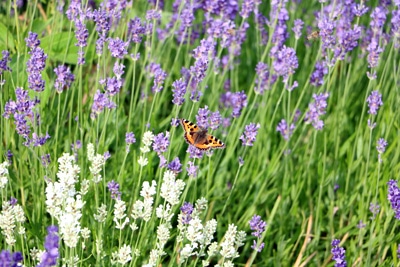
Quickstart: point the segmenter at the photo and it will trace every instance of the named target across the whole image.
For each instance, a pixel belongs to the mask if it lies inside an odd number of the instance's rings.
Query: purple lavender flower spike
[[[170,143],[169,139],[170,135],[169,132],[164,133],[160,133],[155,136],[154,139],[153,145],[153,150],[159,154],[159,155],[167,150]]]
[[[57,77],[54,85],[56,89],[57,93],[61,93],[64,89],[68,89],[71,85],[71,83],[75,80],[75,76],[73,75],[68,67],[64,65],[60,65],[54,69],[54,71]]]
[[[376,115],[379,108],[379,107],[383,105],[382,99],[382,95],[378,92],[380,91],[375,90],[374,92],[373,90],[367,99],[367,102],[369,106],[369,110],[368,113],[371,114]]]
[[[184,202],[180,209],[181,211],[180,222],[185,225],[185,224],[189,224],[189,223],[192,219],[191,214],[192,214],[194,209],[193,205],[189,202]]]
[[[108,188],[111,193],[111,198],[114,199],[120,199],[121,197],[121,193],[119,189],[119,184],[113,180],[109,182],[108,182],[107,186]]]
[[[209,126],[208,118],[210,113],[209,109],[208,111],[208,106],[203,107],[205,108],[200,108],[198,111],[198,115],[196,115],[196,119],[197,123],[198,126],[204,129],[207,129]]]
[[[292,134],[294,129],[295,129],[295,125],[292,123],[289,128],[287,121],[286,123],[286,120],[282,119],[278,124],[276,130],[281,133],[281,134],[285,140],[289,140]]]
[[[91,118],[94,119],[106,108],[113,109],[116,107],[116,104],[109,99],[106,94],[103,94],[99,91],[101,90],[97,90],[94,96],[94,98],[91,113]]]
[[[175,173],[180,173],[182,170],[182,164],[181,164],[179,159],[180,158],[176,157],[167,165],[169,166],[167,166],[169,170],[173,171]]]
[[[396,181],[392,179],[387,183],[388,185],[388,200],[390,201],[392,209],[394,210],[396,219],[400,220],[400,190],[397,184],[397,181]]]
[[[324,81],[324,76],[328,74],[328,69],[325,62],[323,61],[318,61],[315,66],[315,69],[310,78],[310,83],[315,86],[319,86],[323,85]]]
[[[117,58],[122,59],[124,56],[128,54],[127,50],[128,46],[128,42],[121,41],[118,37],[114,39],[110,38],[108,40],[108,48],[110,51],[112,56]]]
[[[277,77],[275,74],[273,75],[270,74],[268,65],[262,62],[259,62],[256,67],[255,69],[256,71],[257,77],[255,81],[256,86],[255,87],[255,92],[262,95],[265,91],[271,89],[271,85],[275,82]]]
[[[286,82],[289,76],[295,73],[295,69],[299,68],[298,67],[298,61],[295,50],[293,48],[287,47],[284,45],[281,50],[278,51],[276,59],[273,63],[273,66],[274,70],[278,76],[282,76],[284,80],[284,82]]]
[[[301,33],[304,23],[301,19],[295,19],[294,22],[294,27],[292,28],[292,32],[293,31],[295,35],[295,39],[299,39],[301,37]]]
[[[313,127],[318,130],[320,130],[323,128],[324,124],[322,120],[320,120],[320,116],[326,113],[327,102],[326,101],[329,95],[328,93],[323,93],[319,94],[313,94],[314,102],[309,104],[309,112],[308,110],[305,116],[305,122],[308,123],[312,123]]]
[[[136,44],[141,43],[143,35],[145,34],[145,27],[142,23],[140,19],[141,18],[135,17],[137,18],[132,19],[128,22],[127,39],[128,40]]]
[[[0,75],[2,75],[4,71],[11,71],[11,69],[8,65],[11,60],[9,52],[7,50],[3,50],[2,53],[3,58],[0,61]]]
[[[189,158],[196,158],[201,159],[203,157],[204,153],[205,152],[201,150],[195,147],[196,146],[189,145],[187,151],[189,154]]]
[[[256,139],[257,134],[260,127],[260,124],[250,123],[250,124],[245,126],[245,130],[244,132],[239,139],[242,141],[242,145],[245,146],[253,146],[253,144]]]
[[[186,85],[182,78],[178,80],[177,80],[172,83],[172,87],[175,89],[172,89],[173,93],[173,101],[172,99],[173,104],[177,105],[181,105],[184,103],[185,99],[184,97],[186,92]]]
[[[339,247],[340,240],[336,239],[334,239],[331,244],[333,248],[332,247],[331,253],[333,254],[332,257],[332,258],[335,262],[336,260],[335,267],[345,267],[347,266],[347,262],[345,260],[345,249],[344,249],[341,247]]]
[[[262,234],[265,230],[266,224],[267,226],[266,222],[261,219],[261,216],[256,215],[255,214],[249,222],[250,228],[253,232],[251,234],[259,239],[262,237]],[[264,245],[266,244],[262,243],[258,246],[257,247],[257,243],[254,239],[252,247],[251,248],[258,251],[259,252],[261,252],[264,247]]]
[[[125,141],[128,145],[132,144],[136,142],[135,136],[133,132],[127,132],[125,137]]]
[[[44,246],[46,251],[44,252],[42,256],[41,261],[37,266],[38,267],[47,267],[54,266],[57,264],[57,260],[59,257],[59,244],[58,227],[56,226],[50,226],[46,229],[48,233],[46,237]]]
[[[194,164],[191,160],[190,162],[189,160],[188,165],[186,168],[187,171],[189,176],[190,177],[194,178],[197,177],[198,173],[198,166],[194,165]]]

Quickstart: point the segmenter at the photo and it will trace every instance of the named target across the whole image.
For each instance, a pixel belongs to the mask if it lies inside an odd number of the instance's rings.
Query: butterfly
[[[207,129],[204,129],[189,121],[185,119],[180,119],[180,122],[185,132],[184,137],[187,143],[201,150],[207,150],[211,148],[224,148],[225,144],[221,141],[207,132]]]

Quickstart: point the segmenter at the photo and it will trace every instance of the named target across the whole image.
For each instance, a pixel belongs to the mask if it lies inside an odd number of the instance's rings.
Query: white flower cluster
[[[6,185],[8,182],[8,173],[9,173],[7,168],[9,165],[10,164],[6,161],[4,161],[4,162],[0,164],[0,189],[3,189]]]
[[[25,228],[21,224],[25,222],[25,218],[24,213],[22,207],[18,204],[11,205],[9,201],[5,201],[2,206],[2,210],[0,214],[0,227],[2,235],[5,236],[5,242],[10,246],[14,246],[15,242],[16,242],[15,235],[17,233],[21,235],[25,235]],[[19,226],[16,232],[15,228],[18,227],[17,226],[17,222]]]
[[[87,147],[87,153],[88,159],[91,163],[91,165],[89,168],[90,171],[93,175],[93,181],[94,183],[98,183],[102,180],[101,171],[105,163],[105,160],[104,155],[97,154],[95,155],[94,149],[94,145],[91,143],[89,143]]]
[[[143,154],[150,152],[150,148],[152,143],[154,139],[154,134],[150,131],[146,131],[143,136],[143,137],[142,141],[143,145],[140,149]],[[143,155],[141,155],[138,160],[138,164],[142,167],[146,166],[148,163],[148,159]]]
[[[171,170],[167,170],[164,174],[163,178],[163,182],[161,186],[161,191],[160,195],[169,203],[173,206],[179,204],[180,200],[180,196],[185,186],[185,182],[179,179],[176,180],[175,174]]]
[[[114,219],[113,219],[116,224],[116,228],[120,230],[122,230],[125,226],[125,225],[129,223],[129,218],[125,216],[127,215],[125,213],[126,209],[126,205],[124,201],[119,199],[116,199],[116,202],[114,208]]]
[[[214,218],[210,220],[205,223],[204,227],[199,217],[202,211],[204,211],[207,207],[207,200],[204,198],[202,198],[198,200],[197,199],[195,207],[191,215],[192,218],[189,222],[189,224],[182,224],[180,219],[178,219],[178,228],[180,232],[176,240],[183,240],[185,236],[190,243],[191,244],[185,244],[180,253],[180,262],[182,263],[186,260],[191,256],[201,257],[205,256],[205,251],[207,246],[210,245],[213,238],[214,233],[216,232],[217,222]]]
[[[113,265],[117,263],[123,265],[127,264],[132,258],[131,253],[132,255],[131,247],[125,244],[118,250],[120,251],[116,252],[113,252],[111,262]]]
[[[145,221],[147,222],[150,220],[152,212],[152,206],[154,201],[154,197],[153,197],[156,193],[156,182],[157,181],[153,180],[152,181],[151,187],[149,182],[147,181],[143,182],[142,189],[139,195],[143,197],[143,201],[139,200],[136,201],[133,205],[132,213],[131,216],[135,219],[141,218]]]
[[[220,244],[221,248],[220,253],[223,258],[224,258],[224,262],[230,264],[228,263],[234,264],[230,261],[233,259],[239,257],[237,250],[239,247],[244,245],[243,241],[244,241],[246,237],[246,233],[243,231],[237,231],[237,227],[233,224],[230,224],[226,233],[224,237],[224,241]],[[225,259],[229,259],[226,262]]]
[[[78,175],[80,171],[80,167],[74,164],[74,157],[69,154],[64,153],[62,157],[58,159],[59,167],[57,175],[58,181],[54,182],[48,182],[46,188],[46,202],[47,212],[59,222],[60,230],[60,235],[63,239],[66,245],[67,246],[72,248],[76,247],[81,229],[79,221],[82,215],[81,210],[84,204],[82,200],[82,196],[76,192],[75,185],[78,181]]]

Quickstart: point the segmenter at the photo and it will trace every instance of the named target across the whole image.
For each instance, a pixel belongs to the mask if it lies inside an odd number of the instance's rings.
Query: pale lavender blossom
[[[392,179],[387,183],[388,185],[388,195],[387,197],[391,204],[391,206],[395,213],[395,218],[399,220],[400,220],[400,190],[397,184],[397,181],[396,181]]]
[[[341,247],[339,247],[340,240],[336,239],[334,239],[331,244],[333,248],[331,249],[332,257],[332,258],[335,262],[336,260],[335,267],[346,267],[347,265],[346,261],[345,260],[345,249],[344,249]]]
[[[48,233],[46,237],[44,246],[46,251],[42,254],[41,260],[37,267],[47,267],[56,266],[57,264],[57,260],[59,257],[59,240],[58,227],[54,225],[47,227],[47,233]]]
[[[294,129],[295,129],[295,125],[292,123],[289,128],[289,126],[285,119],[282,119],[278,124],[276,130],[281,133],[282,137],[286,140],[289,140],[292,134]]]
[[[260,127],[260,124],[250,123],[250,124],[245,126],[245,130],[243,134],[241,135],[239,139],[242,141],[242,145],[245,146],[253,146],[253,144],[256,139],[257,134]]]
[[[198,166],[194,165],[194,162],[190,161],[189,160],[188,165],[186,168],[187,171],[189,176],[190,177],[194,178],[197,177],[198,173]]]
[[[61,93],[64,89],[68,89],[71,85],[71,84],[75,79],[75,77],[73,73],[72,75],[70,68],[64,65],[60,65],[54,69],[54,71],[57,77],[54,85],[56,89],[57,93]]]
[[[372,91],[370,95],[368,97],[366,101],[367,101],[369,108],[369,109],[368,113],[371,114],[376,115],[379,108],[379,107],[383,105],[382,99],[382,95],[378,92],[380,91],[374,90],[376,91]]]
[[[319,117],[326,113],[327,103],[326,101],[329,95],[329,93],[322,93],[320,94],[313,94],[314,102],[309,104],[309,109],[305,115],[305,122],[307,123],[311,123],[315,129],[320,130],[324,127],[324,122]]]
[[[121,193],[119,189],[119,184],[113,180],[109,182],[108,181],[107,187],[110,192],[111,192],[111,198],[114,199],[121,199]]]
[[[167,165],[169,166],[167,166],[169,170],[173,171],[175,173],[180,173],[182,170],[182,163],[181,165],[180,161],[178,157],[176,157]]]

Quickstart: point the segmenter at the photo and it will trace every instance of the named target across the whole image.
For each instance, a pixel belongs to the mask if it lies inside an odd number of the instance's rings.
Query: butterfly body
[[[211,148],[224,148],[225,144],[221,141],[207,132],[207,129],[204,129],[189,121],[185,119],[181,119],[180,121],[183,128],[185,132],[184,137],[187,143],[201,150],[207,150]]]

